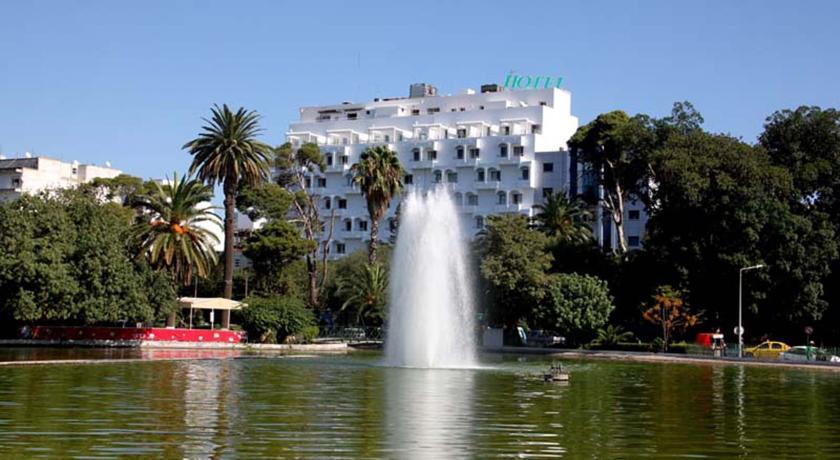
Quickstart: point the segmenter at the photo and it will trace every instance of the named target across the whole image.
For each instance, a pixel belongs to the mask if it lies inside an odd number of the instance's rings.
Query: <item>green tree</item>
[[[549,240],[545,234],[530,229],[528,219],[524,216],[512,214],[489,216],[485,230],[478,240],[478,251],[481,259],[480,272],[487,284],[492,303],[488,316],[490,322],[507,326],[509,331],[513,331],[520,320],[529,320],[532,316],[534,307],[544,299],[548,278],[547,271],[551,265],[552,257],[546,250]]]
[[[328,221],[328,228],[326,232],[324,222],[321,218],[319,210],[320,196],[312,191],[311,180],[326,169],[325,159],[316,143],[306,143],[297,148],[290,143],[285,143],[274,150],[274,162],[278,171],[277,183],[292,194],[291,204],[295,224],[300,227],[304,238],[313,243],[312,250],[305,255],[308,277],[308,302],[311,308],[320,308],[324,288],[328,283],[329,252],[335,220],[335,210],[334,206]],[[319,270],[317,248],[321,244],[321,261]]]
[[[388,270],[379,263],[369,263],[356,267],[351,275],[338,280],[338,295],[345,299],[341,307],[341,311],[348,310],[353,310],[359,323],[365,325],[381,325],[385,317],[385,308],[387,304],[388,292]]]
[[[744,303],[755,316],[748,318],[756,333],[787,330],[790,322],[802,323],[819,319],[826,308],[821,281],[837,253],[837,240],[833,230],[826,221],[808,219],[796,213],[790,199],[793,193],[791,176],[785,169],[774,165],[763,149],[751,146],[728,136],[695,131],[671,136],[651,157],[658,185],[653,191],[645,247],[672,268],[672,279],[666,283],[688,287],[691,303],[708,311],[710,320],[720,325],[733,325],[737,296],[738,268],[762,262],[770,269],[752,273],[745,281]],[[757,316],[759,303],[765,307],[761,315]]]
[[[135,231],[139,252],[147,257],[154,268],[167,270],[175,281],[186,285],[190,283],[194,274],[200,278],[207,278],[216,260],[214,245],[218,243],[217,237],[203,225],[219,225],[219,217],[213,212],[214,207],[205,204],[212,198],[212,190],[200,182],[173,174],[172,179],[163,184],[155,183],[154,191],[150,195],[137,198],[137,207],[144,212],[136,224]]]
[[[296,260],[311,252],[314,246],[313,242],[301,238],[298,229],[284,220],[272,220],[263,225],[260,229],[256,230],[246,239],[242,253],[252,261],[255,278],[255,287],[259,292],[272,293],[282,292],[284,284],[281,277],[283,270]]]
[[[613,111],[600,115],[593,121],[579,128],[568,143],[573,156],[587,167],[588,173],[605,189],[601,203],[610,216],[616,228],[620,253],[627,253],[627,246],[624,229],[624,204],[629,197],[639,194],[648,175],[648,165],[646,157],[656,140],[655,132],[648,117],[644,116],[630,117],[622,111]]]
[[[614,307],[606,282],[595,277],[573,273],[551,275],[544,299],[536,305],[535,314],[535,323],[538,327],[558,331],[578,343],[582,343],[586,338],[590,338],[595,331],[606,323]]]
[[[116,200],[127,206],[131,206],[138,197],[151,193],[154,189],[154,181],[143,181],[141,178],[125,174],[121,174],[113,178],[94,178],[90,183],[81,185],[82,190],[92,190],[98,198],[110,201]]]
[[[369,250],[369,262],[372,264],[376,262],[376,255],[380,221],[390,206],[391,200],[402,191],[404,173],[396,153],[383,146],[377,146],[366,149],[361,155],[359,162],[352,166],[353,182],[359,186],[366,199],[368,212],[371,220]]]
[[[126,321],[150,321],[169,313],[176,303],[172,281],[152,271],[144,259],[136,259],[129,244],[133,214],[131,210],[112,203],[101,203],[93,196],[73,190],[25,197],[0,205],[0,293],[0,314],[8,320],[29,322],[58,321],[64,324],[112,323]]]
[[[235,220],[235,195],[240,183],[255,184],[267,178],[269,173],[269,158],[272,148],[256,139],[261,132],[259,124],[259,115],[254,111],[248,111],[241,107],[234,113],[226,104],[221,107],[213,106],[211,120],[203,119],[206,123],[198,137],[190,141],[183,146],[193,157],[190,172],[210,185],[221,184],[224,192],[224,207],[225,211],[224,226],[225,237],[224,248],[224,298],[231,298],[233,286],[233,263]]]
[[[559,243],[580,244],[590,242],[593,236],[591,227],[592,221],[592,215],[583,202],[576,199],[569,199],[565,193],[552,193],[546,197],[544,204],[538,204],[533,207],[536,212],[534,222],[537,228]]]

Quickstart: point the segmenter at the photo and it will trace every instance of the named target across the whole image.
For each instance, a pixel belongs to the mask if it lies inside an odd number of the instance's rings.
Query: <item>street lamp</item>
[[[742,324],[742,302],[743,298],[742,291],[742,286],[743,272],[751,270],[765,267],[765,264],[758,264],[753,266],[745,267],[739,269],[739,300],[738,327],[736,332],[738,336],[738,357],[743,358],[743,336],[744,330]]]

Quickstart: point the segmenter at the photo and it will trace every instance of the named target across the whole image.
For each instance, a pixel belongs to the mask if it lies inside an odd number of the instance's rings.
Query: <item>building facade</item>
[[[335,216],[330,256],[336,258],[365,247],[369,239],[370,224],[365,199],[351,180],[350,168],[368,147],[383,145],[396,152],[406,173],[404,180],[407,190],[425,191],[438,186],[447,187],[453,193],[466,237],[472,237],[483,229],[487,216],[502,213],[516,213],[531,217],[535,214],[534,206],[541,203],[547,194],[558,192],[577,194],[586,180],[580,168],[571,163],[567,141],[578,129],[578,120],[571,112],[571,93],[561,88],[506,90],[497,85],[483,85],[480,92],[466,90],[459,94],[441,96],[431,84],[411,84],[408,97],[376,99],[365,103],[352,103],[300,108],[300,119],[290,125],[286,138],[295,148],[307,143],[317,143],[326,160],[327,170],[307,178],[310,192],[319,196],[321,218]],[[380,227],[380,240],[390,240],[399,199],[395,199]],[[600,223],[593,223],[593,230],[600,243],[612,246],[614,238]],[[642,219],[640,207],[628,206],[628,220]],[[238,216],[239,227],[246,231],[254,226],[245,216]],[[639,246],[642,233],[634,234],[629,238]]]
[[[46,190],[66,188],[89,182],[96,178],[112,178],[122,174],[122,171],[110,167],[87,164],[79,164],[78,162],[68,163],[56,159],[40,156],[31,158],[28,154],[21,158],[0,158],[0,202],[17,199],[24,194],[33,194]]]

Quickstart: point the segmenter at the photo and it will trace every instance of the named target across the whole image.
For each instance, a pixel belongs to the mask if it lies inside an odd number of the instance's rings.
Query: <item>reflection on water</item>
[[[303,358],[128,362],[90,365],[0,367],[0,458],[112,458],[129,456],[147,458],[485,458],[489,457],[590,458],[840,458],[840,374],[817,371],[719,366],[572,361],[563,363],[572,373],[570,385],[545,384],[537,375],[551,362],[534,356],[523,360],[497,358],[492,370],[432,370],[377,367],[378,354]]]
[[[401,453],[400,457],[440,459],[463,451],[470,443],[473,415],[473,402],[476,371],[468,370],[390,368],[384,371],[385,414],[384,421],[388,451]]]

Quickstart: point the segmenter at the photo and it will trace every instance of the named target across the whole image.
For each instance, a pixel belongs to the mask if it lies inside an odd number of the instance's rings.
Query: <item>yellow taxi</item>
[[[766,341],[756,346],[744,349],[744,356],[759,359],[779,359],[780,354],[789,350],[790,346],[782,342],[770,341]]]

